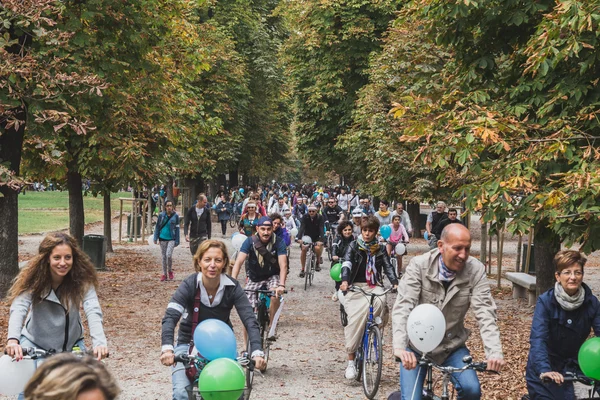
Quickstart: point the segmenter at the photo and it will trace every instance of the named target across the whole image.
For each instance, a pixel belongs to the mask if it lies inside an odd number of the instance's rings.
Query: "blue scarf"
[[[440,254],[439,261],[439,273],[438,277],[440,281],[444,281],[449,282],[456,278],[456,272],[449,269],[447,267],[444,263],[441,255]]]
[[[364,251],[367,255],[366,276],[366,281],[369,287],[372,288],[376,286],[378,281],[378,275],[375,263],[376,258],[376,254],[380,247],[376,239],[368,243],[365,242],[361,236],[356,240],[360,250]]]

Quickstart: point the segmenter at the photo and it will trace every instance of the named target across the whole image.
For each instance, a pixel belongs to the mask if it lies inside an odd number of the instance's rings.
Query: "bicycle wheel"
[[[372,326],[368,331],[366,352],[363,356],[363,362],[362,379],[365,396],[369,399],[373,399],[377,393],[380,384],[383,358],[382,351],[381,332],[377,326]]]
[[[265,366],[263,372],[267,370],[268,363],[269,357],[270,345],[270,341],[267,340],[269,331],[269,313],[265,303],[260,303],[258,313],[259,317],[258,321],[261,335],[261,340],[264,354]]]
[[[237,214],[235,213],[232,214],[229,220],[229,225],[231,228],[235,228],[237,221]]]
[[[250,368],[246,368],[246,384],[244,390],[244,399],[249,399],[251,394],[254,375],[254,371],[249,369]],[[251,348],[250,341],[248,338],[246,345],[246,350],[250,356],[252,354],[252,350]]]
[[[306,255],[305,266],[304,271],[305,269],[305,282],[304,289],[307,290],[309,284],[309,280],[311,280],[311,268],[312,252],[313,251],[309,250]]]
[[[362,342],[360,346],[355,353],[355,357],[354,361],[357,372],[357,374],[355,380],[359,382],[360,382],[362,378],[363,364],[363,345]]]
[[[329,261],[333,261],[332,256],[333,258],[332,249],[333,240],[332,235],[328,235],[326,248]]]
[[[346,327],[348,323],[348,317],[343,305],[341,303],[340,306],[340,315],[341,323],[343,327]]]
[[[313,253],[311,259],[309,283],[310,286],[312,286],[312,282],[313,282],[316,264],[316,255],[317,254]]]

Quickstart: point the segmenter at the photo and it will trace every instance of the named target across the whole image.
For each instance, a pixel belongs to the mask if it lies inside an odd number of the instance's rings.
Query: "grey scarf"
[[[561,307],[566,311],[570,311],[574,310],[578,308],[582,305],[585,296],[585,292],[584,288],[580,285],[579,291],[573,296],[569,296],[559,282],[556,281],[554,294],[557,301]]]

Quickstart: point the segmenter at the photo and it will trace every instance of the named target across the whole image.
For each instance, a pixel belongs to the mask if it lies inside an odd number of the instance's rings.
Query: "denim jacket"
[[[179,216],[176,212],[171,217],[168,222],[170,227],[171,236],[175,242],[175,246],[178,246],[180,243],[180,221]],[[159,240],[160,231],[166,219],[170,217],[164,211],[159,214],[156,226],[154,232],[154,242]]]

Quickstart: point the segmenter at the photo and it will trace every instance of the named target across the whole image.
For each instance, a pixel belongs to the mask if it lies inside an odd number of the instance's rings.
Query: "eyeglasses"
[[[257,207],[247,207],[247,209],[254,209]]]
[[[581,271],[563,271],[559,273],[564,277],[569,277],[572,275],[573,275],[577,278],[579,278],[583,276],[583,272]]]
[[[315,210],[311,210],[311,211],[308,212],[310,213],[316,213],[316,211]]]

